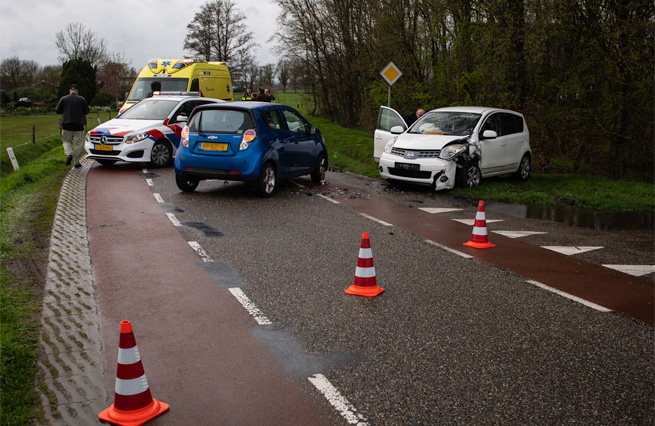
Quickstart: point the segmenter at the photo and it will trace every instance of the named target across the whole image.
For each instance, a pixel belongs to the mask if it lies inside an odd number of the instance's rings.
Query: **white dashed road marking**
[[[558,290],[536,281],[532,280],[528,280],[527,282],[541,288],[554,293],[571,300],[582,304],[593,309],[597,310],[601,312],[611,312],[611,310],[602,306],[596,304],[583,299],[565,292]]]

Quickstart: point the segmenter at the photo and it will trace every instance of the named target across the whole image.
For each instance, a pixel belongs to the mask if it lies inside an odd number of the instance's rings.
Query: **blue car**
[[[314,182],[323,181],[328,165],[328,157],[325,142],[319,130],[314,127],[294,108],[282,104],[259,102],[231,102],[199,106],[195,109],[182,133],[181,143],[175,157],[175,172],[177,185],[183,192],[193,192],[201,180],[210,179],[251,182],[262,197],[271,196],[278,181],[309,174]]]

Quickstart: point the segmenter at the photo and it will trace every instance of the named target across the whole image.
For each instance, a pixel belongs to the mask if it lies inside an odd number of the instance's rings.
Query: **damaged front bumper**
[[[382,178],[389,180],[402,181],[416,184],[433,186],[436,191],[447,189],[452,189],[455,185],[457,165],[454,161],[446,160],[435,158],[416,160],[409,160],[404,158],[384,153],[380,156],[379,171]]]

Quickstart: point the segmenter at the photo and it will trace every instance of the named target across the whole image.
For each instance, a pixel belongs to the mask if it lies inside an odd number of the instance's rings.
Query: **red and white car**
[[[185,125],[188,117],[196,106],[224,101],[210,98],[195,96],[187,96],[180,93],[176,94],[168,94],[164,92],[141,101],[119,115],[115,118],[96,127],[87,133],[85,142],[86,158],[93,159],[104,165],[111,165],[119,161],[132,162],[144,162],[149,163],[154,167],[165,167],[172,164],[176,150],[179,145],[181,132]]]

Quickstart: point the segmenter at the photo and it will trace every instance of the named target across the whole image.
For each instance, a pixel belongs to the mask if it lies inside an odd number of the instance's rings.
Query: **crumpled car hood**
[[[465,139],[466,136],[443,135],[435,134],[420,134],[404,133],[399,135],[393,147],[412,150],[436,150],[441,149],[446,145],[453,141]]]

